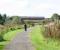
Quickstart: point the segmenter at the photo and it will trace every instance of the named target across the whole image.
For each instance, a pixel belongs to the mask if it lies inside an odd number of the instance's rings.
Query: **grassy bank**
[[[17,30],[11,31],[5,34],[4,37],[5,40],[9,40],[13,39],[16,35],[18,33],[23,31],[23,29],[19,29]]]
[[[4,50],[3,49],[5,46],[6,45],[16,36],[16,34],[23,31],[23,29],[19,29],[17,30],[11,31],[7,33],[4,35],[4,39],[8,41],[6,41],[0,42],[0,50]]]
[[[32,44],[35,46],[36,50],[60,50],[60,41],[55,39],[48,38],[44,38],[43,33],[42,35],[43,31],[43,28],[41,26],[37,26],[33,28],[31,34]]]

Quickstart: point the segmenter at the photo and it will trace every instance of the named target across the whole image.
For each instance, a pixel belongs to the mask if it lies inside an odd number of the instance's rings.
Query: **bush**
[[[60,23],[50,23],[50,24],[43,26],[45,27],[45,31],[44,36],[47,37],[59,38],[60,38]]]
[[[3,36],[6,32],[6,30],[4,26],[0,25],[0,42],[3,41],[5,41],[3,37]]]
[[[6,25],[0,25],[0,42],[5,40],[4,39],[3,37],[7,32],[16,30],[17,29],[21,29],[22,27],[22,25],[14,24],[10,24]]]
[[[12,29],[12,31],[16,29],[14,28],[10,28],[11,31]]]

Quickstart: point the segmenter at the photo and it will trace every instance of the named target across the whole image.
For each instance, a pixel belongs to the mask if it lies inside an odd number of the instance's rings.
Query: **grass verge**
[[[19,29],[17,30],[11,31],[7,33],[4,35],[4,39],[8,41],[6,41],[0,42],[0,50],[3,50],[5,46],[6,45],[15,37],[18,32],[22,32],[23,30],[24,29]]]
[[[17,30],[11,31],[5,34],[4,37],[5,40],[11,40],[15,37],[18,32],[22,32],[23,29],[21,29]]]
[[[43,27],[41,26],[37,26],[33,28],[31,33],[31,37],[32,41],[31,39],[33,45],[35,46],[36,50],[60,50],[60,41],[56,39],[46,38],[44,37],[42,33],[43,33]]]

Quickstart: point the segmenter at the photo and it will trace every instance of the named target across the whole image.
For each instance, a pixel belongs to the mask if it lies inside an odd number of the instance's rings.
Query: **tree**
[[[20,24],[20,21],[18,16],[11,16],[13,17],[9,17],[6,21],[6,24],[10,24],[8,25],[13,24],[11,25],[16,24]]]
[[[56,13],[54,13],[51,18],[54,19],[58,19],[59,17],[60,16]]]
[[[19,24],[19,17],[17,16],[12,16],[12,24]]]
[[[7,16],[5,13],[2,18],[3,22],[3,25],[5,23]]]
[[[4,25],[6,18],[7,17],[6,14],[2,15],[0,13],[0,24],[3,25]]]
[[[52,18],[52,20],[56,19],[60,20],[60,15],[59,15],[56,13],[54,13],[51,18]]]
[[[0,15],[0,24],[4,25],[3,24],[3,19],[1,13]]]

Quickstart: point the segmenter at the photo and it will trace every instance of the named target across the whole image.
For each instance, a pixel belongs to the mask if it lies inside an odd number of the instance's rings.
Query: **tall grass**
[[[16,36],[17,32],[22,32],[22,28],[21,30],[22,26],[23,25],[0,25],[0,50],[3,50],[6,44],[7,45],[10,41],[11,40]]]
[[[0,42],[3,41],[5,41],[3,37],[7,32],[13,31],[19,29],[23,28],[22,27],[21,25],[16,24],[12,24],[10,25],[0,25]]]
[[[43,34],[44,28],[42,26],[38,27],[40,26],[35,26],[37,27],[34,27],[31,33],[31,40],[33,45],[36,49],[37,50],[60,50],[60,40],[55,39],[53,38],[46,38],[43,36],[44,32]]]
[[[47,37],[58,38],[60,38],[60,23],[58,22],[53,22],[55,23],[50,23],[45,25],[45,31],[44,36]]]

